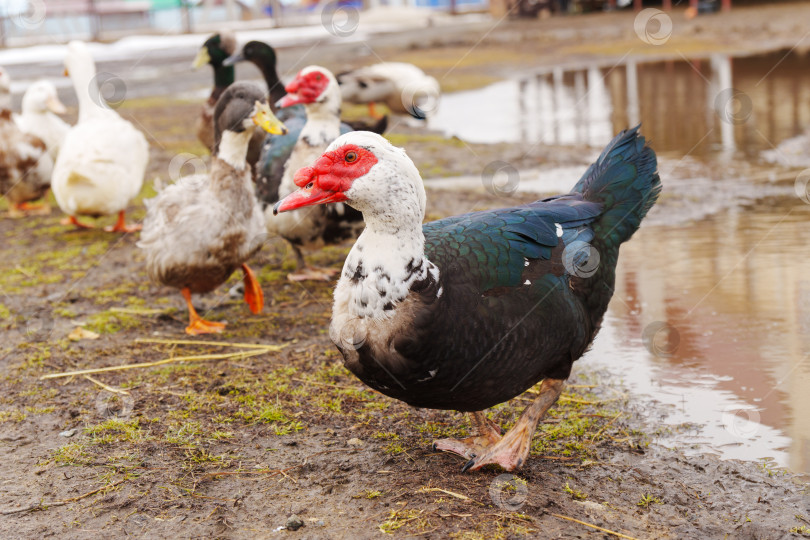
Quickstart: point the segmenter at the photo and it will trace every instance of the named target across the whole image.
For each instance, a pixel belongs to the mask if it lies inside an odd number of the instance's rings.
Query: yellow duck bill
[[[254,114],[252,116],[253,122],[267,132],[274,135],[285,135],[289,132],[286,127],[273,113],[268,104],[260,102],[256,102],[256,106]]]

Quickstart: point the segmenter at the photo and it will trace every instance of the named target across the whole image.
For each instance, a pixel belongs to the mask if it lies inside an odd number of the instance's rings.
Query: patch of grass
[[[11,313],[9,309],[4,305],[0,303],[0,319],[6,320],[11,318]]]
[[[648,508],[654,504],[663,504],[663,502],[658,498],[652,495],[648,494],[643,494],[639,501],[636,505],[644,508]]]
[[[42,367],[45,361],[51,358],[51,350],[49,346],[37,344],[28,344],[33,350],[30,354],[26,354],[23,362],[20,366],[20,369],[24,371],[38,369]]]
[[[89,317],[85,328],[94,332],[101,334],[112,334],[124,329],[136,328],[142,325],[142,321],[138,318],[130,314],[107,310],[94,314]]]
[[[203,433],[201,423],[192,421],[170,427],[167,431],[165,437],[166,442],[183,446],[196,444],[197,438]]]
[[[99,424],[85,428],[85,433],[90,435],[90,444],[99,445],[105,445],[120,442],[131,441],[135,442],[144,440],[146,436],[140,425],[140,419],[124,420],[116,418],[111,418]]]
[[[28,406],[24,408],[28,413],[33,414],[49,414],[55,411],[56,407],[54,406],[40,407],[36,407]]]
[[[58,307],[60,308],[54,308],[52,312],[55,315],[64,318],[72,319],[77,316],[76,312],[67,308]]]
[[[382,491],[366,489],[363,493],[356,495],[351,496],[354,499],[359,499],[363,498],[368,499],[373,499],[378,498],[382,495]]]
[[[0,424],[7,422],[14,422],[18,423],[23,421],[28,416],[21,411],[14,409],[16,410],[8,410],[0,411]]]
[[[87,463],[88,459],[85,445],[79,442],[73,442],[56,449],[53,454],[53,460],[57,463],[64,465],[83,465]]]
[[[803,536],[810,537],[810,527],[809,527],[805,525],[801,525],[801,526],[794,527],[789,530],[789,532],[795,534],[799,534]]]
[[[389,512],[388,518],[379,525],[379,530],[386,534],[390,534],[406,525],[407,524],[416,520],[420,520],[423,511],[412,510],[408,509],[402,509],[400,510],[393,510]]]
[[[570,487],[569,483],[567,481],[564,487],[563,486],[563,491],[571,496],[572,500],[586,500],[589,495],[585,493]]]
[[[394,441],[386,445],[383,450],[387,453],[391,455],[398,455],[404,453],[405,449],[401,443]]]

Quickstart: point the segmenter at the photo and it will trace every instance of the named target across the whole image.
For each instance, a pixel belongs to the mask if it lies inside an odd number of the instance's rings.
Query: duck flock
[[[220,333],[226,325],[200,318],[192,303],[192,294],[211,292],[239,269],[244,274],[244,298],[253,314],[262,312],[265,295],[247,263],[270,237],[282,237],[292,246],[297,266],[290,280],[332,279],[333,270],[308,266],[303,253],[327,243],[355,240],[336,283],[330,334],[348,369],[371,388],[413,406],[469,412],[479,433],[464,440],[436,440],[433,448],[465,456],[464,472],[493,464],[510,471],[525,464],[536,425],[558,398],[574,362],[586,351],[597,332],[613,292],[619,248],[637,229],[661,191],[655,154],[635,127],[617,134],[569,193],[519,206],[454,216],[424,224],[426,194],[419,172],[404,149],[393,146],[382,135],[389,119],[375,115],[374,103],[384,103],[392,113],[426,118],[417,96],[438,96],[439,84],[412,64],[381,63],[336,76],[323,66],[306,66],[286,86],[278,78],[274,48],[253,40],[238,50],[234,36],[222,32],[207,39],[193,63],[198,67],[209,64],[214,70],[214,88],[197,121],[197,136],[212,152],[208,172],[182,177],[146,202],[147,212],[142,225],[127,225],[124,209],[141,190],[149,157],[148,144],[142,132],[106,104],[97,86],[94,60],[84,42],[70,42],[64,62],[80,103],[78,121],[71,127],[56,115],[65,112],[50,81],[34,82],[24,94],[21,114],[12,114],[8,75],[0,68],[0,187],[14,217],[50,210],[37,202],[51,189],[68,226],[89,227],[80,216],[118,216],[110,232],[140,232],[139,246],[145,253],[147,272],[154,281],[178,289],[189,306],[188,334]],[[541,381],[540,393],[506,434],[484,414],[484,410],[516,396]],[[373,122],[361,125],[340,121],[341,102],[368,103]],[[234,63],[249,60],[259,68],[267,86],[235,81]]]

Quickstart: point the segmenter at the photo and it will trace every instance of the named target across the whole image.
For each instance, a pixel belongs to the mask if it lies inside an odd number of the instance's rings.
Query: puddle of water
[[[780,51],[759,56],[739,57],[716,55],[704,59],[650,62],[632,58],[617,66],[586,65],[572,69],[560,68],[542,71],[525,78],[500,82],[481,89],[445,95],[435,115],[428,120],[430,127],[472,142],[510,142],[527,141],[531,143],[602,146],[618,131],[642,121],[645,135],[659,152],[698,155],[741,152],[750,156],[777,146],[781,141],[798,134],[810,123],[810,73],[807,56],[796,52]]]
[[[769,458],[798,472],[810,473],[810,396],[810,259],[806,256],[810,239],[810,206],[795,197],[765,199],[748,207],[727,209],[699,222],[652,226],[653,218],[622,250],[617,275],[616,291],[601,332],[583,363],[606,367],[633,390],[670,406],[667,424],[690,423],[698,426],[671,440],[684,450],[712,451],[730,458]],[[601,147],[623,128],[643,121],[643,132],[661,157],[662,175],[687,162],[682,156],[697,156],[705,169],[727,171],[715,179],[703,178],[694,206],[711,197],[740,201],[747,190],[764,197],[766,188],[731,171],[730,165],[761,169],[760,158],[785,164],[784,155],[810,156],[810,136],[796,137],[810,126],[810,70],[806,70],[807,55],[788,50],[753,57],[712,56],[701,60],[654,62],[631,59],[618,66],[586,66],[548,70],[517,80],[505,81],[477,90],[444,96],[429,126],[474,142],[522,142]],[[570,182],[553,191],[543,171],[520,178],[535,179],[539,191],[567,192]],[[459,186],[481,179],[452,179],[444,181]],[[728,182],[740,185],[742,190],[729,189]],[[693,181],[689,173],[676,182]]]
[[[810,407],[810,281],[810,261],[805,254],[810,243],[810,205],[789,200],[721,213],[700,223],[681,226],[643,227],[622,250],[616,279],[616,290],[602,331],[584,362],[605,367],[625,380],[632,390],[673,406],[667,423],[692,422],[701,426],[697,436],[686,441],[703,443],[726,457],[752,459],[769,457],[797,472],[810,472],[810,419],[805,413]]]

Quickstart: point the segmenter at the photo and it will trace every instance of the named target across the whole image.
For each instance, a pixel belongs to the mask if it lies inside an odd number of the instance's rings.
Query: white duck
[[[250,256],[260,249],[266,237],[264,217],[254,192],[252,181],[252,169],[246,161],[248,145],[258,125],[271,134],[283,135],[287,129],[273,115],[266,101],[265,93],[256,84],[241,82],[230,85],[217,101],[213,114],[215,142],[210,174],[187,176],[162,191],[153,199],[146,201],[147,213],[138,246],[146,252],[147,271],[153,280],[180,289],[187,302],[190,320],[186,332],[192,335],[221,332],[226,324],[205,320],[198,315],[191,302],[191,294],[209,292],[223,283],[239,267],[244,271],[245,299],[253,313],[261,312],[263,304],[262,290],[246,263]]]
[[[140,191],[149,157],[149,147],[145,136],[108,106],[101,94],[96,79],[95,63],[86,45],[79,41],[73,41],[67,45],[68,52],[65,61],[66,71],[71,77],[79,102],[79,121],[68,132],[54,168],[52,179],[52,188],[59,207],[71,217],[65,221],[81,228],[93,228],[78,221],[76,215],[98,216],[118,214],[116,225],[105,230],[123,232],[139,230],[140,226],[127,226],[125,222],[125,207]]]
[[[282,198],[297,189],[294,180],[295,171],[310,164],[321,155],[328,145],[341,134],[340,108],[342,103],[340,89],[334,76],[328,69],[318,66],[308,66],[300,71],[294,80],[286,86],[287,95],[277,102],[280,108],[303,104],[308,118],[286,163],[278,191],[278,198]],[[309,279],[328,280],[334,272],[328,269],[317,268],[306,265],[300,248],[316,248],[329,240],[333,235],[336,239],[352,235],[350,229],[362,226],[362,215],[340,204],[340,208],[312,207],[273,217],[272,207],[268,206],[265,212],[268,232],[272,235],[280,235],[292,245],[296,258],[298,271],[288,276],[294,282]]]
[[[383,102],[393,113],[408,114],[418,119],[424,119],[435,108],[441,92],[440,85],[436,79],[426,74],[419,68],[409,63],[395,62],[384,62],[360,68],[353,71],[338,74],[337,78],[341,88],[343,100],[350,103],[368,103],[371,115],[377,117],[374,107],[374,102]]]
[[[49,213],[51,208],[45,204],[35,205],[30,203],[45,196],[49,187],[53,163],[47,152],[45,143],[36,136],[24,133],[12,119],[11,106],[10,79],[6,71],[0,68],[0,192],[10,203],[9,214],[13,217],[18,217],[30,212]]]
[[[23,132],[36,136],[44,142],[52,159],[56,161],[59,151],[70,126],[55,114],[65,114],[66,109],[58,97],[56,88],[53,83],[47,80],[40,80],[33,83],[26,91],[22,100],[22,114],[14,116],[14,121]]]

